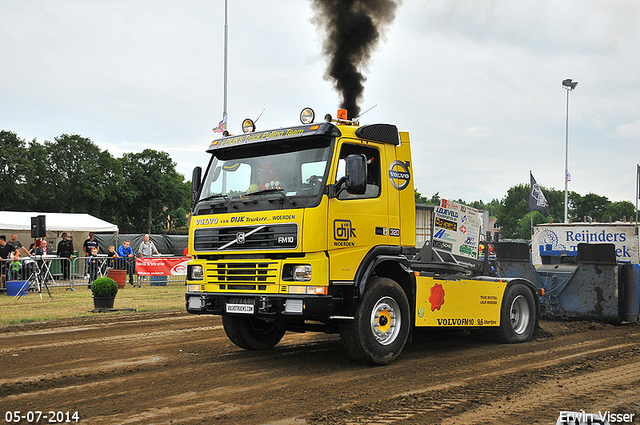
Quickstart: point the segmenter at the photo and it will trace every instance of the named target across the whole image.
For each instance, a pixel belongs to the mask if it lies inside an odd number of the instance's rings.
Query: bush
[[[115,297],[118,291],[118,287],[116,282],[114,279],[107,277],[103,277],[95,279],[91,285],[92,296],[97,297]]]

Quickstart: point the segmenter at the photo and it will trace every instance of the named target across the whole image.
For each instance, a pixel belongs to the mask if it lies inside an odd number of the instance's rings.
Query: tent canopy
[[[31,231],[31,217],[42,215],[46,216],[45,222],[47,231],[57,231],[98,232],[117,232],[119,228],[115,225],[85,213],[51,213],[29,212],[0,211],[0,229],[14,231]]]

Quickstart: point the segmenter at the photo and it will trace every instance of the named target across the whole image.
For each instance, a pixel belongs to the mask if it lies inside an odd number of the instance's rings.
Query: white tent
[[[40,215],[46,215],[45,222],[47,235],[46,239],[50,247],[56,248],[63,232],[67,233],[71,240],[74,241],[74,249],[82,255],[82,244],[90,232],[100,233],[101,232],[118,232],[118,226],[90,215],[82,213],[52,213],[30,212],[0,211],[0,235],[5,235],[8,241],[12,233],[17,233],[19,242],[20,241],[28,248],[30,243],[26,241],[31,240],[31,218]],[[109,247],[100,247],[100,253],[106,253]]]
[[[83,232],[117,232],[119,227],[108,222],[92,216],[88,214],[74,213],[50,213],[28,212],[0,211],[0,230],[15,231],[31,231],[31,217],[35,217],[39,215],[45,215],[46,227],[47,231],[68,232],[72,231]]]

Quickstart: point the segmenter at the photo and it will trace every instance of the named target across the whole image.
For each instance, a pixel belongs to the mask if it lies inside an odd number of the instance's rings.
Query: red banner
[[[136,274],[142,276],[167,276],[186,275],[187,271],[187,265],[188,257],[148,257],[146,258],[136,258]]]

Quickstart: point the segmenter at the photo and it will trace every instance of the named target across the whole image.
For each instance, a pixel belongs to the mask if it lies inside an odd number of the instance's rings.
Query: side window
[[[336,182],[345,175],[345,168],[346,158],[352,154],[364,154],[367,159],[367,183],[366,192],[361,195],[350,194],[346,191],[342,191],[338,197],[340,200],[352,199],[375,198],[380,196],[381,191],[380,174],[380,153],[376,148],[353,144],[344,144],[341,149],[339,159]]]

